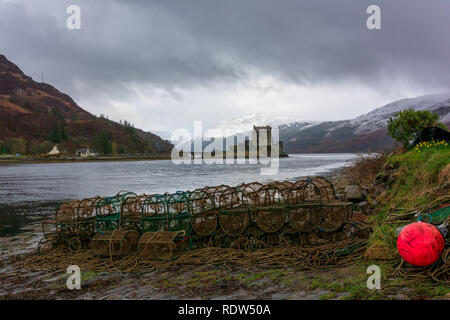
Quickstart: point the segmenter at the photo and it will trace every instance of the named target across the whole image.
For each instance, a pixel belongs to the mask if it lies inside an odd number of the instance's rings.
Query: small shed
[[[438,127],[429,127],[424,129],[419,133],[418,137],[414,140],[413,145],[415,145],[421,142],[428,142],[433,140],[438,141],[450,141],[450,132],[445,129]]]
[[[57,146],[55,145],[52,150],[47,154],[50,155],[59,155],[60,153],[60,152]]]

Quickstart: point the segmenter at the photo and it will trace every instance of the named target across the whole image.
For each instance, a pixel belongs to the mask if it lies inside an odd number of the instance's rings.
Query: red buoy
[[[405,261],[415,266],[426,266],[430,265],[438,260],[442,253],[445,245],[443,236],[437,228],[430,224],[422,222],[417,222],[406,226],[400,233],[397,242],[398,252]]]

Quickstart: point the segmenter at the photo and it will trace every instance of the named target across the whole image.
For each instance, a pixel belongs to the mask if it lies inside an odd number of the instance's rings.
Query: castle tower
[[[271,147],[273,143],[272,138],[272,127],[270,126],[253,126],[254,131],[256,132],[257,144],[257,156],[259,159],[259,153],[260,147],[267,148],[267,156],[270,157],[271,155]],[[278,144],[279,148],[279,157],[285,157],[289,156],[284,152],[283,146],[283,142],[279,140]],[[266,130],[267,134],[267,140],[265,141],[261,141],[260,132],[260,130]]]
[[[271,156],[272,135],[271,130],[272,132],[272,130],[271,126],[253,126],[253,128],[256,132],[257,142],[257,156],[259,159],[260,150],[260,146],[264,148],[267,148],[267,156]],[[260,130],[266,130],[267,134],[267,138],[265,141],[261,141],[262,137],[260,137]]]

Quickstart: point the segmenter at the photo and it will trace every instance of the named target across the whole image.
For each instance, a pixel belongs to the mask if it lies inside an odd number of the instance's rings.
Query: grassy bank
[[[402,154],[388,157],[386,165],[389,168],[395,168],[392,174],[394,178],[393,183],[388,191],[379,198],[384,205],[384,212],[399,208],[407,210],[418,206],[423,205],[437,197],[445,183],[449,181],[450,167],[450,147],[444,148],[429,148],[422,150],[415,150]]]
[[[405,153],[388,156],[381,170],[376,177],[375,185],[384,189],[376,198],[378,213],[372,218],[376,224],[370,238],[370,244],[387,247],[390,254],[396,255],[396,243],[395,228],[408,222],[403,219],[391,219],[393,214],[401,217],[403,213],[411,212],[416,208],[420,210],[427,207],[437,199],[449,194],[450,174],[450,146],[443,144],[423,145]]]

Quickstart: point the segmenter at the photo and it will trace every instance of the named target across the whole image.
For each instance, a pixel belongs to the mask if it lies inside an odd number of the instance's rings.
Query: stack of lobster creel
[[[182,252],[188,249],[208,246],[237,247],[249,250],[265,247],[296,244],[301,245],[314,245],[346,239],[352,212],[352,203],[337,201],[332,183],[323,177],[308,177],[294,182],[273,182],[266,184],[255,182],[233,186],[210,186],[190,191],[163,194],[141,195],[123,191],[112,197],[97,197],[76,201],[65,202],[58,207],[55,220],[44,222],[43,229],[48,241],[54,245],[65,244],[74,247],[88,246],[97,252],[114,256],[122,256],[138,249],[141,258],[156,258],[167,259],[177,252]]]

